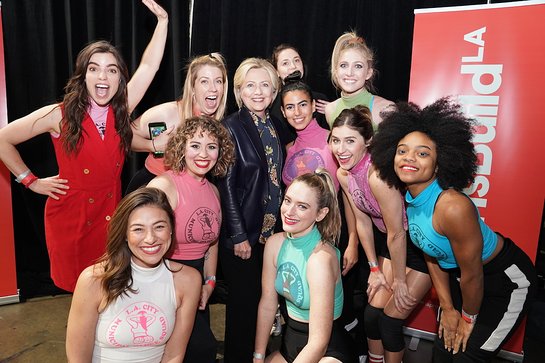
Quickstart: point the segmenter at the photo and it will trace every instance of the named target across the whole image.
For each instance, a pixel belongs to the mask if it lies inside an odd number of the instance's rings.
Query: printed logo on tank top
[[[110,344],[115,347],[140,346],[152,346],[165,344],[167,339],[168,327],[168,322],[164,313],[160,308],[152,303],[146,302],[138,302],[130,305],[114,318],[107,330],[107,339]]]
[[[381,214],[365,197],[364,192],[360,189],[359,188],[352,191],[352,197],[357,208],[363,211],[372,215],[373,216],[380,216]]]
[[[447,259],[447,253],[435,244],[428,238],[425,235],[418,225],[414,224],[409,224],[409,232],[411,239],[415,245],[428,255],[435,257],[439,260]]]
[[[286,262],[279,266],[278,269],[281,275],[282,279],[282,295],[296,306],[300,308],[304,300],[304,292],[302,279],[299,270],[296,265],[290,262]]]
[[[284,169],[284,175],[289,183],[298,176],[307,173],[314,173],[317,168],[321,167],[325,167],[325,163],[322,157],[319,153],[312,149],[302,149],[294,154],[290,159],[286,161]]]
[[[189,218],[185,230],[185,236],[188,243],[199,243],[208,244],[214,241],[218,238],[218,232],[220,227],[220,223],[218,214],[212,210],[206,207],[199,207]]]

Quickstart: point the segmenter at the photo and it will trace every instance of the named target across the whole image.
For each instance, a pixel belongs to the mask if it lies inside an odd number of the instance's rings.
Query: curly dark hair
[[[414,103],[401,102],[396,104],[396,109],[383,113],[383,120],[380,124],[369,148],[373,162],[377,169],[380,177],[389,185],[401,189],[405,187],[396,174],[394,168],[394,159],[399,141],[407,135],[413,132],[420,132],[425,134],[435,143],[437,151],[437,172],[436,176],[439,184],[443,189],[453,188],[460,191],[474,181],[474,176],[477,170],[477,157],[472,143],[474,120],[466,116],[461,110],[461,106],[448,97],[444,97],[422,109]]]
[[[189,118],[179,127],[169,139],[166,149],[164,164],[172,170],[179,173],[186,167],[185,157],[185,153],[187,141],[199,131],[208,133],[209,135],[217,140],[219,148],[219,153],[217,161],[213,168],[211,169],[210,174],[215,177],[222,177],[226,175],[228,169],[234,162],[235,158],[234,145],[230,136],[226,128],[217,120],[209,116],[201,115],[201,116]]]

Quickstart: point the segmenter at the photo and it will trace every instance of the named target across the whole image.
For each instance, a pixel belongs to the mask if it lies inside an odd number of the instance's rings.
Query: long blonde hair
[[[319,168],[313,173],[307,173],[299,176],[293,180],[292,185],[296,182],[302,182],[315,191],[319,210],[326,207],[330,210],[321,221],[316,222],[317,227],[322,237],[322,242],[329,243],[336,246],[340,236],[341,226],[341,220],[336,189],[331,176],[325,168]]]
[[[220,69],[223,81],[223,98],[213,117],[217,120],[221,120],[225,114],[228,90],[228,85],[227,72],[224,57],[219,53],[211,53],[206,55],[197,56],[190,61],[186,67],[187,72],[183,88],[183,93],[177,101],[177,103],[180,108],[181,119],[185,120],[193,116],[193,98],[194,88],[198,72],[202,67],[207,65]]]

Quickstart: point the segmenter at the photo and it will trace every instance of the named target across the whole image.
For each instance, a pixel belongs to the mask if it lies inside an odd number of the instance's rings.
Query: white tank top
[[[154,268],[142,268],[131,261],[133,288],[138,290],[137,294],[122,295],[99,315],[96,331],[92,362],[144,362],[148,363],[160,362],[167,342],[174,328],[177,303],[172,273],[163,263]]]

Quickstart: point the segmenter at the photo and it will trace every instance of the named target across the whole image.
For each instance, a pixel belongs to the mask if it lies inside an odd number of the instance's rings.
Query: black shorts
[[[306,345],[308,341],[309,329],[309,324],[296,321],[288,317],[285,331],[282,338],[282,342],[280,352],[286,361],[290,363],[294,361],[297,356]],[[344,363],[357,363],[356,353],[354,349],[355,343],[346,331],[338,319],[333,322],[331,336],[324,357],[333,357]]]
[[[423,252],[417,247],[413,244],[407,230],[406,235],[406,266],[414,270],[424,273],[428,274],[428,269],[425,261]],[[387,234],[381,231],[373,225],[374,238],[375,242],[376,255],[392,260],[388,249],[387,242]]]

